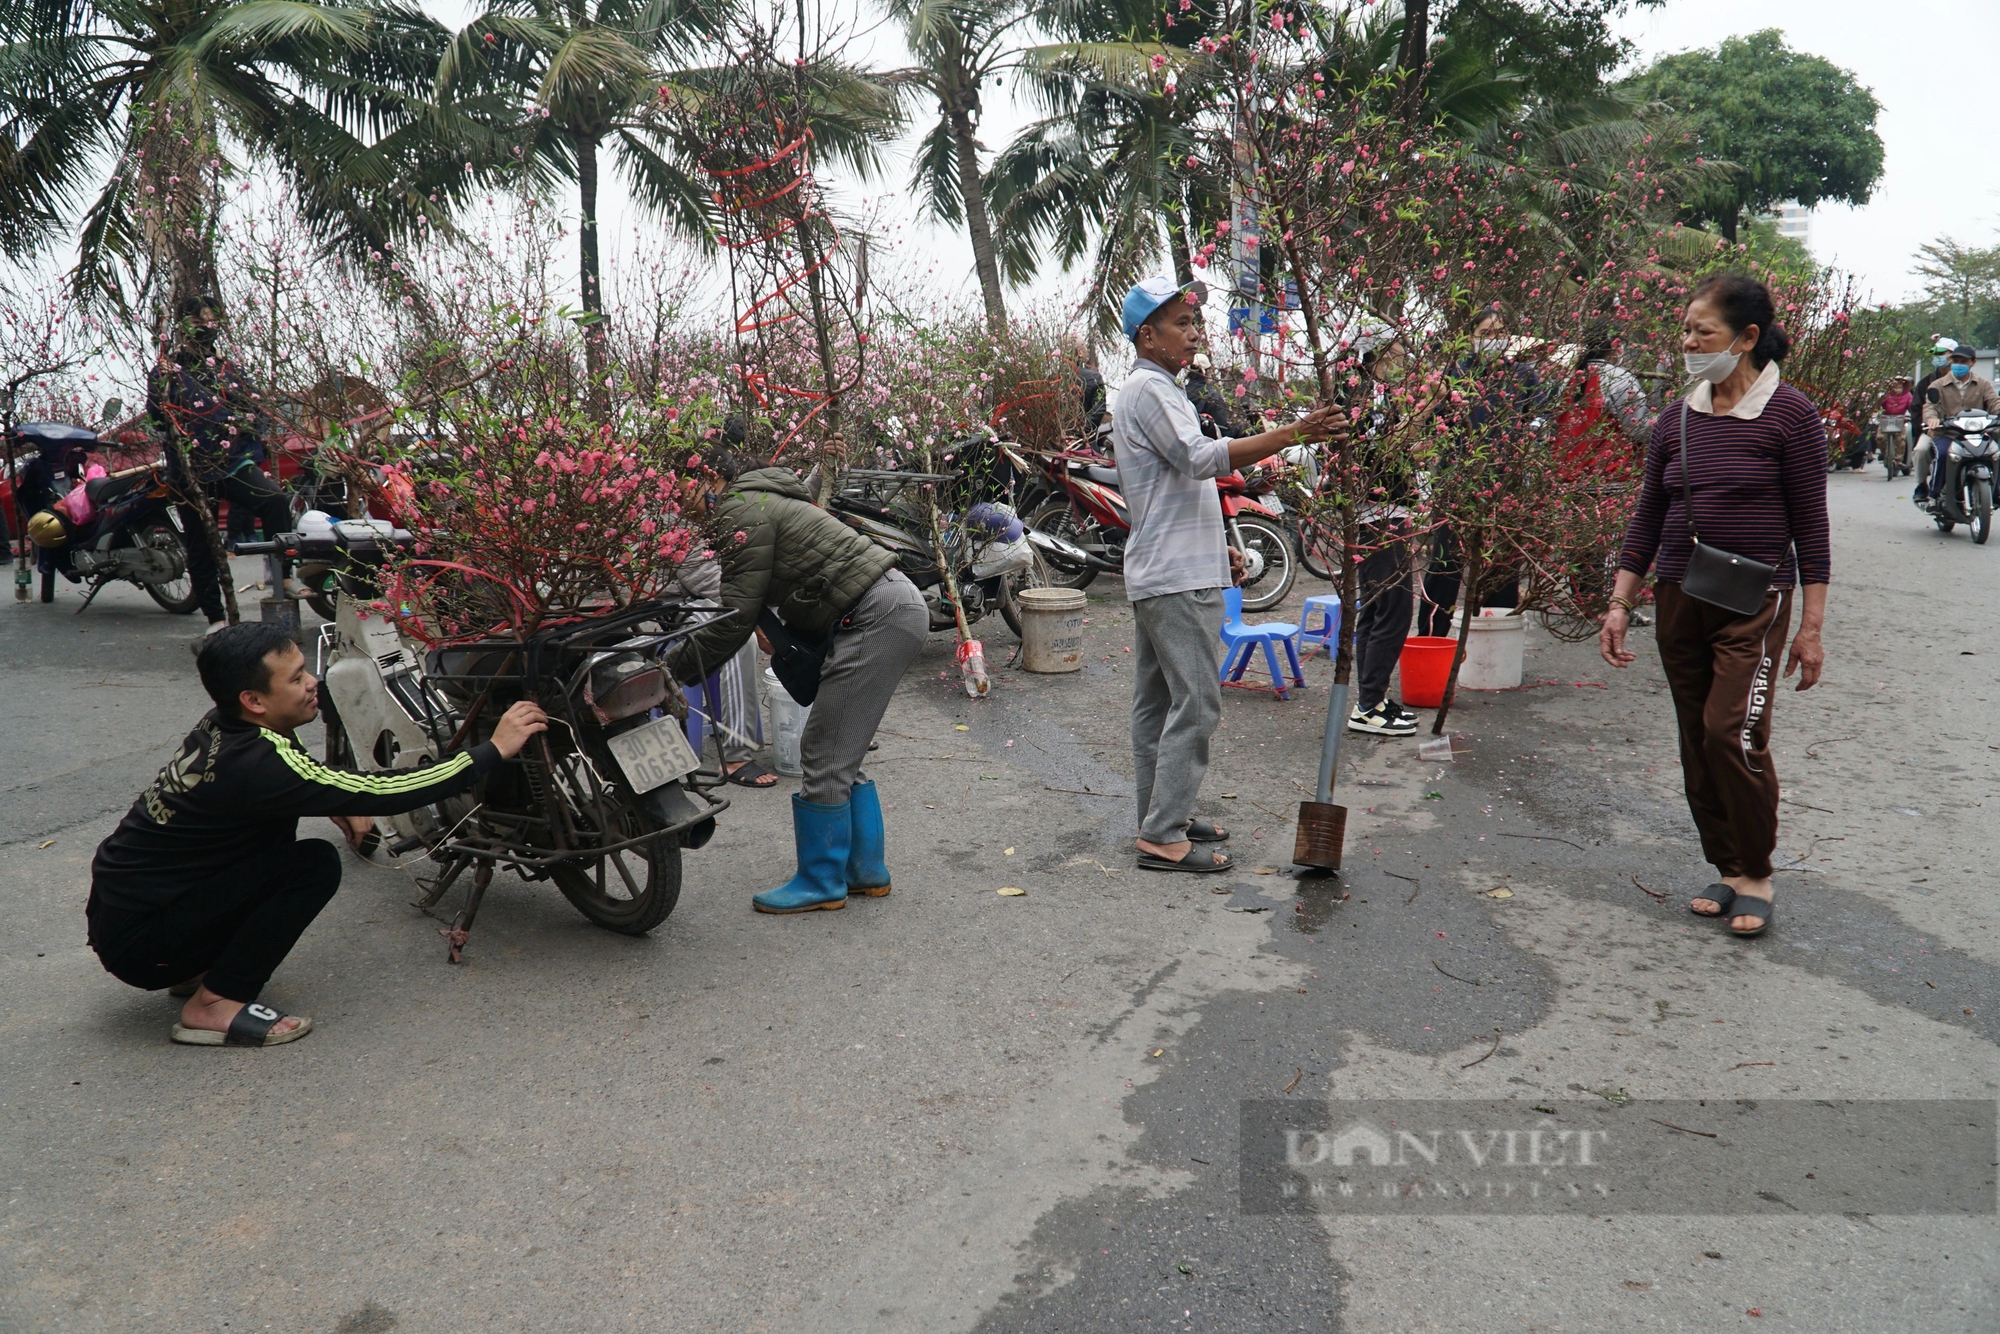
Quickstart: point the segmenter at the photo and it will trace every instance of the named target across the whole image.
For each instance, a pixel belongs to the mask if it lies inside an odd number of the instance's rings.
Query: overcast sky
[[[1899,301],[1918,294],[1922,283],[1909,270],[1917,245],[1944,234],[1975,245],[2000,240],[2000,172],[1991,167],[1992,117],[1985,105],[1986,70],[2000,57],[2000,4],[1981,0],[1670,0],[1662,9],[1629,13],[1616,27],[1637,45],[1639,64],[1665,53],[1715,45],[1724,37],[1776,26],[1795,49],[1818,54],[1855,73],[1884,106],[1878,127],[1887,149],[1885,175],[1872,200],[1865,206],[1825,205],[1812,215],[1811,247],[1819,258],[1854,271],[1877,300]],[[933,274],[945,287],[976,301],[970,249],[960,232],[920,221],[906,191],[910,143],[893,154],[885,179],[874,183],[834,181],[849,206],[863,205],[891,229],[888,239],[908,267]],[[854,3],[849,12],[859,54],[887,67],[907,59],[898,38],[872,5]],[[988,97],[981,137],[990,150],[1004,143],[1029,116],[1004,89]],[[649,222],[627,210],[616,188],[603,213],[608,250]],[[1073,300],[1077,279],[1049,271],[1011,300]],[[449,22],[461,22],[472,7],[459,0],[428,0],[430,9]],[[1962,112],[1969,123],[1951,128],[1947,119]],[[829,14],[845,7],[833,0]]]

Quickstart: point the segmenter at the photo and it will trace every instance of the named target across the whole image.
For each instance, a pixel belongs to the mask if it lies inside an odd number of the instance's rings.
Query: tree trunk
[[[1182,200],[1171,198],[1166,201],[1167,222],[1171,255],[1177,282],[1184,286],[1195,279],[1191,256],[1188,212]]]
[[[587,398],[590,414],[600,422],[609,418],[610,394],[604,382],[607,373],[606,334],[602,313],[600,248],[597,220],[598,186],[597,138],[585,129],[570,132],[575,154],[580,203],[579,252],[579,278],[581,302],[585,315],[583,327],[588,389]]]
[[[1414,120],[1421,114],[1428,61],[1430,0],[1405,0],[1405,25],[1397,62],[1403,73],[1403,85],[1399,99],[1399,112],[1405,120]]]
[[[1744,210],[1744,206],[1740,200],[1735,200],[1718,222],[1718,228],[1723,240],[1734,246],[1738,241],[1739,219]]]
[[[985,306],[989,331],[997,334],[1006,331],[1007,324],[996,254],[983,192],[983,179],[978,165],[976,135],[972,119],[973,89],[958,90],[948,109],[963,208]]]
[[[1476,530],[1466,535],[1461,550],[1461,590],[1464,601],[1458,642],[1446,684],[1444,696],[1433,724],[1432,735],[1442,735],[1447,717],[1454,703],[1459,674],[1469,646],[1470,622],[1477,614],[1482,598],[1482,583],[1485,577],[1484,534]]]

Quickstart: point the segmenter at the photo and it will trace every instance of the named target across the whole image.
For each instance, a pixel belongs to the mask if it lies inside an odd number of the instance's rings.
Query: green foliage
[[[1716,223],[1724,236],[1733,240],[1741,211],[1759,212],[1789,199],[1810,207],[1824,200],[1866,203],[1883,172],[1884,148],[1875,127],[1881,104],[1851,73],[1817,56],[1790,50],[1777,29],[1724,40],[1716,50],[1687,52],[1660,59],[1625,84],[1645,98],[1670,105],[1692,125],[1702,154],[1734,164],[1733,179],[1685,201],[1691,217]]]
[[[1984,247],[1967,247],[1947,237],[1920,247],[1916,271],[1926,279],[1924,302],[1920,306],[1947,335],[1983,347],[2000,346],[2000,244]]]
[[[1488,53],[1495,68],[1521,71],[1525,92],[1535,100],[1571,102],[1598,94],[1607,75],[1631,54],[1631,42],[1611,36],[1608,21],[1633,6],[1633,0],[1456,0],[1439,23],[1438,32],[1445,42]],[[1657,8],[1664,0],[1636,0],[1639,8]]]
[[[436,27],[417,10],[394,3],[278,3],[274,0],[192,0],[163,6],[132,0],[5,0],[0,3],[0,250],[19,260],[79,228],[76,288],[121,305],[150,282],[158,299],[212,282],[215,200],[243,150],[274,165],[305,206],[304,219],[321,240],[354,256],[427,220],[438,221],[467,188],[462,176],[445,171],[451,157],[409,130],[420,114],[410,97],[428,71],[413,71],[406,53],[421,50]]]

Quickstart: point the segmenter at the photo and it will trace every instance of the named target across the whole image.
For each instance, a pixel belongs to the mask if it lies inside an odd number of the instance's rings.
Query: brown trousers
[[[1777,834],[1779,786],[1769,748],[1771,717],[1790,620],[1792,589],[1769,593],[1760,612],[1745,617],[1685,595],[1678,583],[1662,581],[1655,586],[1658,614],[1656,641],[1677,714],[1686,795],[1708,861],[1723,875],[1768,878]]]

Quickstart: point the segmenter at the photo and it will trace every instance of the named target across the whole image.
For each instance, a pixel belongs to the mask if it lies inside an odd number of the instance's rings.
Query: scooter
[[[1972,408],[1931,430],[1933,440],[1944,455],[1944,483],[1938,494],[1919,504],[1930,514],[1940,531],[1949,534],[1958,523],[1967,523],[1974,544],[1985,544],[1991,531],[1995,468],[2000,465],[2000,418]]]
[[[1102,567],[1122,572],[1130,519],[1115,462],[1089,451],[1074,448],[1047,455],[1044,472],[1055,493],[1027,517],[1030,530],[1052,534],[1081,549],[1094,560],[1081,565],[1051,560],[1054,584],[1074,588],[1087,587]],[[1298,576],[1292,545],[1285,532],[1282,513],[1251,493],[1251,485],[1240,472],[1216,478],[1227,544],[1244,557],[1243,606],[1246,611],[1262,611],[1278,604],[1291,590]]]
[[[316,511],[302,529],[269,543],[242,543],[239,550],[325,562],[339,583],[334,618],[306,648],[323,686],[320,694],[328,765],[367,772],[418,768],[489,738],[496,720],[517,700],[532,699],[548,711],[550,729],[459,797],[387,819],[387,853],[426,856],[437,869],[417,879],[420,909],[444,922],[450,962],[459,962],[494,871],[509,868],[528,881],[550,881],[588,920],[617,934],[644,935],[672,913],[682,889],[682,850],[704,847],[728,801],[711,795],[724,776],[702,765],[684,732],[687,701],[661,663],[668,651],[704,625],[733,613],[674,598],[616,606],[552,623],[522,638],[483,638],[424,649],[378,606],[381,566],[413,545],[412,534],[380,519],[339,519]],[[472,872],[458,910],[448,917],[434,910],[467,870]]]
[[[1017,637],[1023,632],[1018,595],[1027,588],[1048,586],[1049,578],[1038,548],[1046,548],[1063,557],[1069,554],[1044,535],[1031,535],[1010,505],[985,500],[943,515],[943,550],[953,578],[946,582],[933,536],[925,488],[943,490],[964,479],[964,472],[937,474],[888,469],[850,469],[840,492],[831,499],[829,509],[841,521],[895,555],[898,567],[918,588],[925,600],[933,631],[957,626],[953,597],[968,626],[996,609]]]
[[[13,492],[17,512],[36,547],[41,602],[53,602],[57,574],[72,583],[90,584],[80,612],[109,584],[124,580],[142,589],[163,609],[176,615],[194,612],[199,602],[187,573],[187,541],[205,539],[203,534],[186,535],[163,464],[153,463],[87,479],[81,475],[87,456],[101,444],[96,433],[66,424],[26,423],[15,428],[11,443],[18,460],[31,450],[33,455],[18,463]],[[80,485],[88,519],[76,519],[71,498]]]
[[[1886,479],[1892,482],[1900,475],[1907,476],[1911,473],[1911,446],[1907,428],[1908,420],[1907,414],[1878,413],[1874,421],[1877,445],[1877,458],[1885,465]]]

